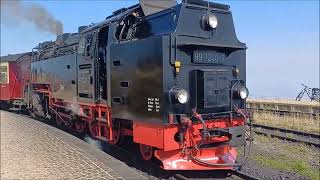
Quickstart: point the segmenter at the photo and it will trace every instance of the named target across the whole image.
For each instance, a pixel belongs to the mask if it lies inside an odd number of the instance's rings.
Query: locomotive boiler
[[[173,1],[151,1],[145,0],[134,6],[118,10],[101,22],[87,26],[79,27],[78,33],[68,33],[58,36],[56,41],[40,43],[32,52],[31,79],[24,89],[26,97],[25,101],[30,111],[34,116],[49,117],[56,121],[58,125],[63,125],[83,133],[87,131],[95,138],[119,145],[127,136],[132,136],[133,142],[139,144],[142,158],[146,160],[156,159],[160,161],[163,168],[169,170],[193,170],[230,169],[243,163],[236,162],[237,154],[236,148],[247,145],[248,136],[246,129],[248,114],[245,110],[245,101],[249,93],[246,87],[246,45],[237,39],[231,12],[229,6],[200,0],[183,0],[180,5]]]

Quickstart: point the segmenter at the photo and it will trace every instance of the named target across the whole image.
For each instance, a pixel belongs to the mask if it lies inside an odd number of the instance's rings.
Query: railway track
[[[229,177],[231,178],[235,176],[236,176],[242,179],[247,180],[259,180],[261,179],[257,177],[249,174],[242,171],[236,170],[232,170],[234,171],[230,171],[230,175]],[[194,178],[189,178],[184,176],[180,174],[174,174],[174,176],[173,177],[178,180],[190,180]],[[197,179],[199,180],[198,177]],[[227,177],[226,179],[228,179]]]
[[[257,180],[261,179],[257,177],[244,172],[242,171],[237,170],[233,171],[233,173],[234,175],[246,180]]]
[[[241,179],[248,180],[259,180],[260,178],[238,170],[224,171],[225,170],[219,171],[205,171],[201,172],[197,171],[168,171],[161,169],[155,160],[147,161],[147,162],[143,160],[137,156],[138,151],[137,153],[134,149],[134,144],[125,144],[121,146],[113,145],[108,144],[104,142],[100,142],[106,146],[102,150],[113,156],[118,159],[130,165],[140,171],[151,179],[157,178],[160,179],[166,179],[187,180],[191,180],[198,179],[196,180],[207,179],[234,179],[235,176]],[[123,147],[131,146],[130,150],[123,148]]]
[[[320,146],[320,135],[318,134],[305,132],[294,130],[283,128],[274,127],[263,125],[257,124],[253,124],[254,129],[253,131],[257,134],[266,135],[288,141],[300,143],[305,143],[303,144],[314,146],[319,148]]]
[[[239,170],[221,171],[215,171],[217,172],[209,171],[205,171],[201,172],[197,171],[167,171],[160,168],[158,164],[154,161],[150,161],[146,162],[138,157],[136,152],[125,149],[121,146],[113,145],[108,145],[110,144],[106,145],[112,147],[112,149],[116,151],[117,155],[115,156],[121,156],[121,158],[119,159],[131,164],[131,163],[138,164],[146,164],[142,167],[137,167],[136,165],[132,166],[143,172],[145,172],[148,174],[152,174],[149,176],[154,176],[160,179],[173,179],[171,178],[178,180],[191,180],[195,179],[199,180],[204,179],[216,179],[214,178],[223,179],[221,178],[230,179],[234,179],[235,176],[242,179],[247,180],[260,180],[260,178]],[[154,174],[149,171],[148,170],[150,170],[153,169],[156,174]],[[121,159],[124,156],[127,156],[131,158],[127,158]],[[108,153],[110,153],[109,148],[107,148]],[[151,180],[154,177],[150,177]],[[147,170],[145,169],[145,168],[149,169]],[[123,145],[126,146],[127,148],[127,145]],[[120,154],[118,153],[121,152]]]

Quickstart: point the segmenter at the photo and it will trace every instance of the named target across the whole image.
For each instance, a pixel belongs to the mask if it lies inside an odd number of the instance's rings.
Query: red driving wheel
[[[56,118],[55,116],[56,124],[59,126],[61,126],[63,122],[61,118],[56,115],[55,114]]]
[[[113,128],[112,129],[113,140],[111,141],[109,141],[109,143],[114,145],[115,144],[120,144],[121,140],[121,130],[120,121],[117,121],[117,123],[115,123]]]
[[[96,138],[99,134],[99,128],[97,124],[98,123],[94,123],[92,121],[89,125],[89,127],[90,133],[93,138]]]
[[[74,125],[76,132],[81,133],[83,133],[86,127],[86,126],[85,122],[81,121],[76,121],[74,124]]]
[[[151,160],[153,156],[153,151],[154,151],[152,146],[144,145],[145,144],[140,144],[140,151],[141,155],[144,160]]]

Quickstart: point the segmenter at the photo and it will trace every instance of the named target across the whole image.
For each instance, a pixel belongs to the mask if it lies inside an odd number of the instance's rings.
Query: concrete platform
[[[141,180],[147,178],[117,159],[79,139],[61,130],[36,120],[23,116],[3,111],[0,111],[1,139],[1,180],[14,179],[101,179],[130,179]]]

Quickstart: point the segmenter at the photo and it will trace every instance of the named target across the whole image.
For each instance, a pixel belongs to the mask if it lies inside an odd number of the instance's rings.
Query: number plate
[[[192,62],[194,63],[205,64],[212,64],[223,63],[225,61],[226,57],[224,53],[215,51],[194,51],[193,54]]]

